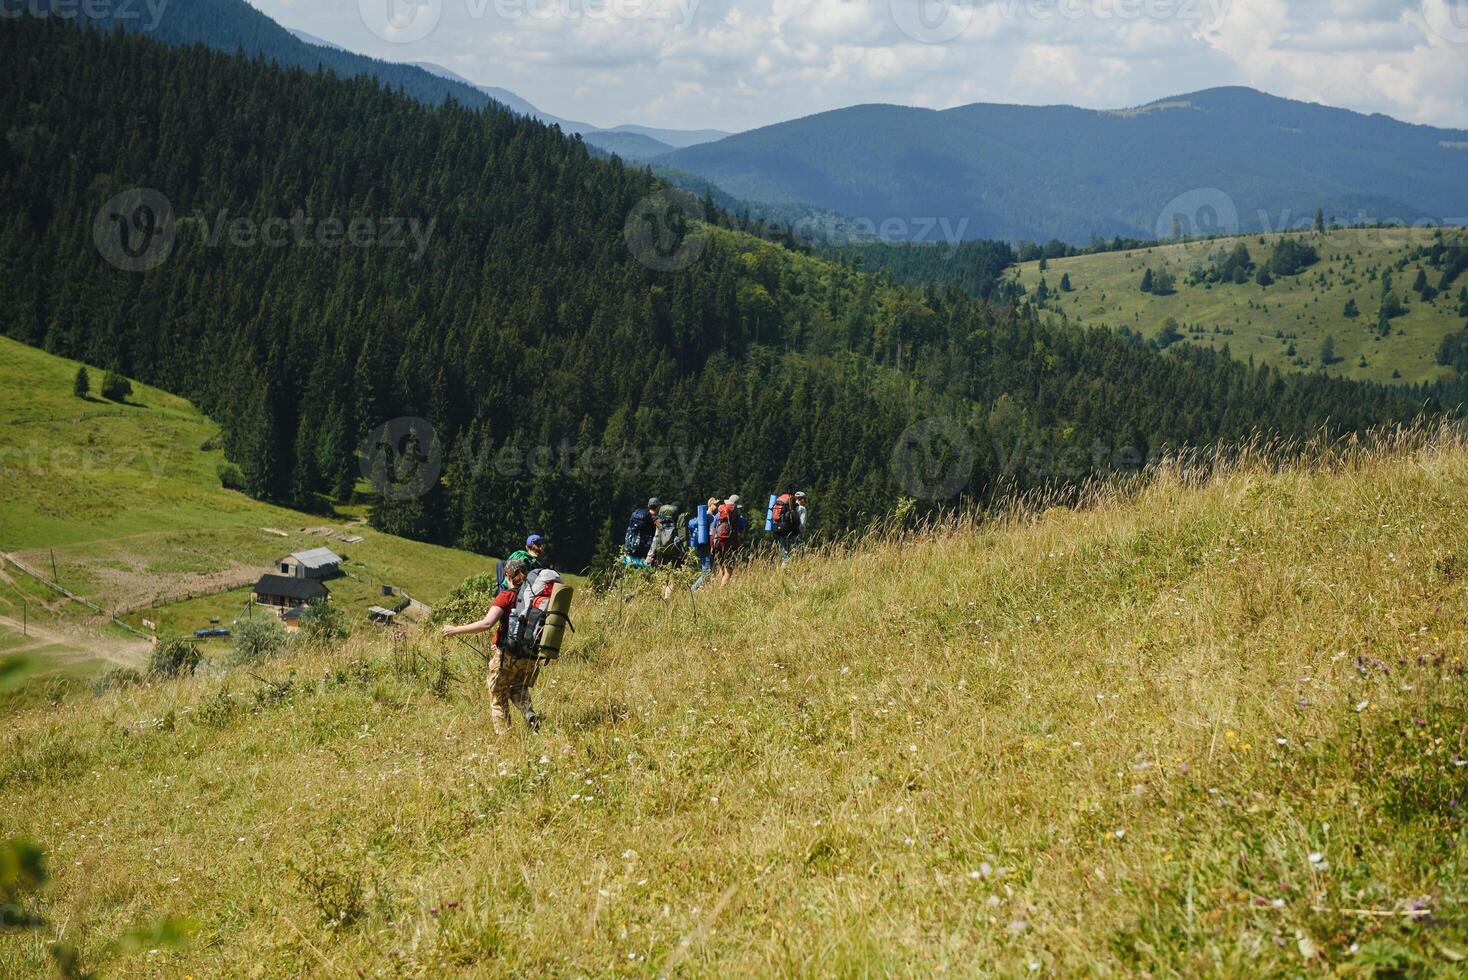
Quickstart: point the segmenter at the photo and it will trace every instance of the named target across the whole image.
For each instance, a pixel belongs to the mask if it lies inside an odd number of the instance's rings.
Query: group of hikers
[[[496,572],[496,595],[483,618],[463,625],[444,625],[442,636],[459,638],[495,630],[486,681],[491,703],[491,723],[497,735],[511,732],[509,705],[519,709],[532,733],[540,730],[540,720],[529,695],[543,662],[558,653],[562,630],[570,624],[568,613],[571,591],[546,559],[546,542],[540,534],[530,534],[522,547],[500,564]],[[625,534],[620,564],[625,567],[674,569],[696,564],[698,574],[691,587],[695,591],[714,573],[721,587],[729,583],[750,528],[737,494],[724,499],[714,496],[688,513],[678,502],[665,504],[655,496],[633,511]],[[798,492],[771,495],[763,526],[776,543],[783,565],[800,546],[809,521],[807,494]],[[664,585],[664,599],[671,595],[672,581]]]
[[[696,590],[714,573],[721,588],[729,583],[750,527],[737,494],[724,499],[714,496],[690,512],[677,502],[665,503],[655,496],[632,512],[626,529],[620,565],[630,568],[680,568],[695,562],[700,572],[690,588]],[[808,497],[803,491],[771,495],[765,517],[765,530],[772,535],[783,563],[787,561],[800,545],[809,522]]]

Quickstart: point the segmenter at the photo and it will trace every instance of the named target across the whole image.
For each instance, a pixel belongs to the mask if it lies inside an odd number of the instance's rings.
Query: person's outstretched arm
[[[442,632],[445,637],[476,634],[492,630],[504,615],[504,608],[495,605],[481,620],[461,626],[445,625]]]

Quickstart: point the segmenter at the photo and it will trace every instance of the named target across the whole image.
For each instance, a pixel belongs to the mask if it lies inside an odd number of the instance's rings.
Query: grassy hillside
[[[1436,363],[1434,355],[1443,337],[1465,326],[1458,293],[1462,280],[1427,304],[1410,288],[1421,268],[1435,287],[1439,274],[1422,260],[1410,258],[1420,247],[1432,245],[1434,229],[1340,229],[1303,238],[1319,252],[1320,261],[1297,276],[1278,276],[1270,287],[1257,285],[1251,276],[1245,284],[1189,284],[1189,272],[1199,265],[1206,267],[1242,241],[1256,263],[1267,260],[1282,235],[1256,235],[1164,245],[1149,249],[1095,254],[1049,260],[1043,273],[1037,261],[1019,265],[1014,273],[1032,297],[1042,276],[1052,296],[1048,306],[1074,322],[1126,327],[1151,340],[1171,317],[1188,340],[1218,347],[1228,344],[1235,356],[1269,363],[1281,369],[1325,370],[1330,374],[1362,380],[1420,382],[1450,377],[1451,370]],[[1392,320],[1392,334],[1382,338],[1377,329],[1382,271],[1391,270],[1394,293],[1407,300],[1407,314]],[[1176,293],[1162,296],[1142,292],[1140,286],[1147,267],[1176,277]],[[1321,346],[1327,336],[1333,337],[1337,362],[1321,365]],[[1355,300],[1360,315],[1354,319],[1343,315],[1348,300]],[[1068,275],[1073,292],[1059,292],[1061,277]]]
[[[136,382],[127,404],[73,395],[76,363],[0,337],[0,408],[9,424],[0,430],[0,549],[51,578],[53,568],[64,586],[139,627],[146,616],[166,631],[193,631],[217,616],[227,621],[244,610],[251,584],[284,553],[325,544],[347,557],[346,576],[328,584],[336,600],[358,619],[380,595],[381,584],[393,584],[430,603],[489,562],[480,556],[382,534],[364,525],[347,525],[349,515],[311,515],[265,504],[220,486],[218,428],[185,400]],[[72,660],[91,660],[120,642],[123,659],[137,659],[137,638],[98,622],[98,616],[8,567],[0,568],[0,639],[24,616],[73,640]],[[347,544],[330,534],[361,535],[362,542]],[[103,371],[90,369],[93,392],[100,387]]]
[[[782,575],[747,570],[732,589],[661,603],[654,594],[581,601],[573,649],[544,673],[535,696],[548,719],[543,735],[493,739],[471,654],[422,635],[412,650],[362,639],[237,674],[161,684],[0,720],[0,828],[49,848],[52,884],[30,907],[47,925],[0,937],[0,974],[36,974],[62,929],[86,968],[126,975],[847,975],[1295,975],[1330,970],[1452,976],[1468,955],[1468,843],[1463,830],[1468,523],[1462,519],[1468,444],[1443,439],[1339,456],[1312,469],[1240,464],[1209,478],[1168,474],[1128,493],[1104,492],[1085,511],[1047,510],[993,525],[954,528],[797,560]],[[179,923],[193,923],[186,946],[161,942]]]

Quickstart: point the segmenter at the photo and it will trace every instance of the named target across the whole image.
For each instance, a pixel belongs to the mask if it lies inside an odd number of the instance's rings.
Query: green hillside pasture
[[[0,430],[0,547],[32,569],[109,610],[120,610],[135,628],[147,617],[166,631],[207,627],[211,616],[234,618],[245,605],[249,586],[284,554],[325,545],[347,557],[346,576],[328,586],[356,622],[380,596],[382,585],[391,585],[431,604],[467,577],[492,566],[489,558],[383,534],[365,526],[261,503],[221,485],[217,426],[185,400],[134,381],[132,395],[124,405],[97,397],[105,371],[88,366],[93,396],[84,400],[72,393],[78,363],[0,337],[0,408],[10,424]],[[62,645],[74,661],[94,649],[95,614],[7,566],[0,569],[0,618],[22,619],[22,597],[31,620],[80,639]],[[136,643],[136,637],[108,628],[123,643]],[[361,542],[345,543],[337,535],[361,536]]]
[[[1324,368],[1328,373],[1358,380],[1425,382],[1449,376],[1452,372],[1434,361],[1441,338],[1465,325],[1456,296],[1465,279],[1428,304],[1410,289],[1420,267],[1435,287],[1439,274],[1423,261],[1409,261],[1401,271],[1396,267],[1420,246],[1432,244],[1434,229],[1343,229],[1302,237],[1320,253],[1320,262],[1296,276],[1280,276],[1267,288],[1255,283],[1189,286],[1189,270],[1243,241],[1256,264],[1267,260],[1282,235],[1272,234],[1161,245],[1156,248],[1051,259],[1042,274],[1038,262],[1023,263],[1014,273],[1032,297],[1043,275],[1052,299],[1047,305],[1073,322],[1131,328],[1151,340],[1171,316],[1188,340],[1218,347],[1228,345],[1235,357],[1265,362],[1282,369],[1319,370],[1321,345],[1327,336],[1333,337],[1337,362]],[[1391,268],[1394,292],[1405,300],[1409,313],[1392,321],[1392,334],[1382,339],[1376,329],[1380,298],[1380,272]],[[1177,292],[1164,297],[1141,292],[1140,284],[1146,268],[1175,275]],[[1342,314],[1349,299],[1355,300],[1361,314],[1352,320]],[[1068,275],[1073,292],[1059,292],[1062,275]]]

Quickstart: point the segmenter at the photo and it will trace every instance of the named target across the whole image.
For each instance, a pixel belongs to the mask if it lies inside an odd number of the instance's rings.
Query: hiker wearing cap
[[[506,627],[521,591],[526,584],[530,571],[522,559],[510,559],[505,563],[504,576],[506,587],[499,592],[485,616],[478,621],[460,626],[448,625],[443,627],[442,634],[446,637],[473,635],[495,629],[494,652],[490,660],[486,681],[491,703],[491,722],[496,734],[507,734],[511,731],[509,705],[514,704],[522,713],[528,727],[533,731],[539,731],[540,720],[532,704],[530,692],[538,675],[539,659],[516,656],[508,651],[506,643]]]
[[[733,494],[719,506],[710,534],[710,551],[718,577],[720,588],[726,587],[732,577],[733,568],[747,522],[739,507],[740,497]]]
[[[517,560],[522,561],[525,565],[528,573],[550,567],[545,558],[546,544],[542,534],[532,534],[527,537],[524,548],[516,551],[510,555],[506,562]],[[501,589],[509,587],[506,578],[502,573],[501,580]]]

